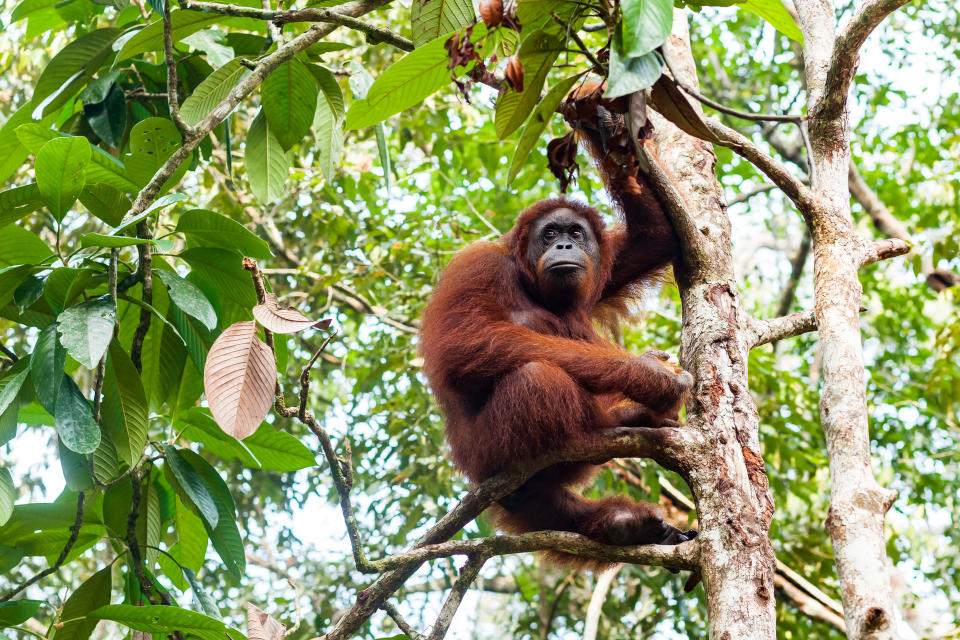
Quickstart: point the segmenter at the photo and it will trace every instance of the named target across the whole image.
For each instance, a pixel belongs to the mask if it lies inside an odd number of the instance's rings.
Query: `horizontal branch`
[[[782,163],[766,153],[744,135],[713,118],[704,118],[704,122],[718,139],[720,145],[729,148],[750,162],[763,173],[793,201],[801,212],[812,209],[813,195],[808,187]]]
[[[184,9],[238,17],[244,17],[269,21],[279,24],[299,22],[329,23],[349,28],[363,33],[374,43],[385,42],[405,51],[411,51],[415,48],[412,41],[388,29],[371,25],[341,11],[327,8],[311,8],[296,10],[265,10],[231,4],[212,2],[196,2],[189,0],[182,0],[181,5]]]
[[[504,555],[527,552],[549,551],[575,555],[582,558],[607,562],[640,564],[678,570],[692,570],[697,567],[699,547],[695,537],[693,544],[618,546],[600,543],[579,534],[560,531],[540,531],[515,535],[499,535],[483,538],[451,541],[419,547],[387,558],[378,564],[389,570],[401,568],[410,564],[419,565],[430,560],[458,555],[482,554],[487,555]]]
[[[764,321],[756,321],[751,328],[748,345],[751,349],[759,346],[811,332],[817,330],[817,322],[812,310],[787,315]]]
[[[867,244],[865,254],[861,260],[861,267],[869,265],[879,261],[885,260],[904,255],[910,252],[912,248],[909,242],[896,238],[888,238]]]
[[[817,104],[811,117],[824,122],[828,122],[840,117],[846,105],[848,92],[856,71],[859,52],[866,39],[883,20],[894,11],[909,3],[909,0],[866,0],[858,8],[851,19],[845,26],[837,38],[826,79],[822,100]]]
[[[726,203],[728,207],[732,205],[745,202],[757,195],[768,192],[776,188],[777,185],[771,182],[767,182],[746,191],[741,192],[737,195],[729,199]]]

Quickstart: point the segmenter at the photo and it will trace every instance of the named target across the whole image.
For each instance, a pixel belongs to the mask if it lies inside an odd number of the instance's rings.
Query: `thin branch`
[[[212,2],[196,2],[184,0],[181,4],[184,9],[265,20],[279,25],[296,22],[309,22],[328,23],[349,28],[365,34],[370,42],[375,43],[385,42],[404,51],[411,51],[415,48],[412,41],[388,29],[367,24],[343,12],[324,8],[312,8],[285,11],[256,9],[237,5]]]
[[[807,186],[789,170],[787,166],[770,156],[758,147],[744,135],[712,118],[704,118],[703,121],[718,139],[720,145],[729,148],[743,157],[750,162],[763,173],[787,195],[797,206],[800,211],[809,211],[813,206],[813,194]]]
[[[0,344],[0,352],[1,352],[14,362],[18,362],[19,358],[13,351],[2,344]]]
[[[464,595],[477,576],[489,556],[483,553],[469,556],[441,609],[436,622],[427,640],[442,640],[446,633],[461,602]]]
[[[828,122],[840,117],[847,103],[847,95],[856,71],[859,53],[866,39],[887,16],[901,7],[909,3],[909,0],[867,0],[859,6],[851,19],[841,31],[836,40],[822,97],[811,116],[822,122]]]
[[[64,547],[55,561],[51,566],[36,574],[22,584],[8,591],[0,597],[0,602],[6,602],[16,595],[43,578],[57,571],[63,564],[77,541],[82,524],[85,507],[85,492],[78,492],[76,514],[74,524],[69,527],[70,535]]]
[[[861,267],[869,265],[879,261],[885,260],[904,255],[910,252],[912,247],[909,243],[897,238],[887,238],[889,239],[880,240],[867,245],[866,255],[862,257],[860,265]]]
[[[702,95],[698,91],[684,83],[673,70],[668,54],[663,57],[666,66],[675,84],[686,93],[698,101],[724,114],[743,119],[753,121],[787,122],[799,124],[807,118],[803,115],[754,113],[746,112],[728,107]]]
[[[141,301],[146,305],[151,305],[153,301],[152,288],[152,251],[150,242],[137,245],[139,278],[142,285]],[[134,334],[130,353],[132,362],[139,373],[142,373],[142,349],[145,338],[150,326],[152,315],[149,307],[145,306],[140,309],[139,322]],[[153,238],[146,220],[138,223],[136,227],[137,237],[146,239]],[[163,169],[157,172],[161,173]]]
[[[94,421],[99,424],[102,398],[102,390],[104,382],[107,353],[105,351],[97,366],[93,395],[94,399],[93,412]],[[108,282],[109,292],[115,308],[117,303],[117,282],[118,248],[111,248],[108,272]],[[113,337],[116,337],[118,330],[118,323],[114,322]]]
[[[171,12],[170,4],[172,0],[161,0],[163,4],[163,33],[164,55],[167,72],[167,99],[169,112],[172,120],[184,137],[190,138],[194,134],[192,128],[183,120],[180,114],[179,106],[177,61],[174,56],[173,47]]]
[[[618,564],[599,573],[596,584],[592,592],[587,609],[583,635],[583,640],[596,640],[600,620],[602,613],[602,608],[613,582],[623,566],[622,564]]]
[[[426,637],[414,629],[401,615],[394,605],[390,602],[386,601],[380,607],[394,622],[402,632],[412,640],[424,640]]]
[[[774,183],[767,182],[747,191],[742,192],[727,201],[727,207],[745,202],[757,195],[771,191],[777,187]]]
[[[776,314],[778,316],[784,316],[788,314],[795,298],[796,290],[808,259],[812,243],[812,239],[808,228],[804,227],[803,236],[797,252],[791,262],[791,274],[779,301]]]

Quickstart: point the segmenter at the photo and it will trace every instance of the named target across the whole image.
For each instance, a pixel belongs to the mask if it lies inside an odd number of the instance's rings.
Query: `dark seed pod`
[[[524,85],[524,69],[522,64],[515,56],[508,59],[505,73],[505,77],[512,89],[518,92],[522,92]]]
[[[504,16],[503,0],[481,0],[479,7],[479,12],[482,19],[487,28],[492,28],[500,25]]]

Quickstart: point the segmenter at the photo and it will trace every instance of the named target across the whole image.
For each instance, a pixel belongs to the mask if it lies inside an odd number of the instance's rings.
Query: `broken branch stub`
[[[220,335],[209,350],[204,370],[204,387],[212,415],[223,431],[239,439],[243,439],[253,434],[266,416],[273,403],[276,384],[276,361],[272,350],[256,336],[257,327],[254,321],[234,323]]]

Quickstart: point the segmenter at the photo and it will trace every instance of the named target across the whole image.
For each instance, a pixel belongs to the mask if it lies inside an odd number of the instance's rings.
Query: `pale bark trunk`
[[[825,434],[831,475],[831,504],[826,524],[831,537],[842,593],[847,636],[851,639],[894,639],[893,598],[886,572],[884,517],[896,494],[878,485],[871,468],[870,442],[859,317],[862,290],[857,273],[869,254],[869,244],[856,233],[851,216],[848,180],[850,127],[846,106],[848,84],[828,82],[828,78],[844,62],[836,56],[849,54],[838,47],[834,10],[829,0],[799,0],[795,2],[805,40],[804,52],[811,149],[811,187],[814,197],[802,212],[812,231],[814,259],[814,306],[821,347],[822,390],[819,413]]]
[[[661,118],[655,117],[652,147],[683,198],[695,224],[698,243],[705,258],[697,268],[689,263],[676,272],[683,303],[681,363],[696,376],[693,399],[688,405],[688,423],[685,430],[690,437],[685,474],[695,496],[700,527],[701,573],[708,606],[710,637],[715,640],[773,640],[776,636],[774,597],[775,558],[768,537],[773,507],[758,440],[759,418],[748,388],[747,361],[750,345],[746,336],[750,324],[737,291],[730,248],[730,226],[722,200],[722,191],[713,171],[716,159],[710,144],[687,135]],[[695,66],[691,56],[685,11],[675,12],[674,31],[664,46],[676,73],[691,86],[697,85]]]

